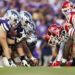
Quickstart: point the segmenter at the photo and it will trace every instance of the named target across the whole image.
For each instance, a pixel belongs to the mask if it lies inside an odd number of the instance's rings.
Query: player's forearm
[[[12,27],[8,33],[8,35],[15,36],[17,36],[17,31],[16,33],[14,27]]]

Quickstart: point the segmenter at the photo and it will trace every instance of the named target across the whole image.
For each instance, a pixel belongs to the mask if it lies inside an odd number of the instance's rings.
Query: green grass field
[[[0,75],[75,75],[75,67],[57,67],[59,68],[53,67],[7,67],[3,68],[0,68]]]

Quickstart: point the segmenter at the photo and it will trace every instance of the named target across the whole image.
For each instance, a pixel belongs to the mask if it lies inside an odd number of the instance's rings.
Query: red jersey
[[[67,23],[68,23],[73,27],[74,27],[75,30],[75,12],[72,12],[67,15],[66,16]]]

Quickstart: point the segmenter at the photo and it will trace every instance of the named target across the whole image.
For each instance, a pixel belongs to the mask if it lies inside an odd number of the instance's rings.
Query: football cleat
[[[68,62],[68,64],[67,62],[65,66],[71,66],[72,64],[72,62]]]
[[[5,57],[3,57],[2,62],[3,60],[3,65],[6,66],[10,66],[7,58]]]
[[[22,60],[22,62],[23,66],[30,67],[30,63],[29,65],[28,63],[26,60]]]
[[[10,67],[16,67],[17,65],[12,61],[11,60]]]
[[[47,67],[48,65],[49,67],[53,65],[53,63],[48,63]]]
[[[60,61],[55,61],[57,62],[52,65],[53,66],[60,66]]]

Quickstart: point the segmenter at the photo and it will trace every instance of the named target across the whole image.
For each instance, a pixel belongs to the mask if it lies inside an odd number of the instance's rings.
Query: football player
[[[48,29],[48,33],[46,37],[46,40],[48,40],[48,43],[53,46],[55,46],[55,52],[53,54],[53,58],[56,58],[57,56],[60,45],[61,39],[61,31],[62,31],[60,26],[55,25],[57,24],[54,24],[50,25]],[[47,66],[50,66],[54,64],[52,63],[51,65],[51,63]]]
[[[56,57],[58,57],[56,58],[56,62],[53,63],[52,66],[59,66],[61,62],[61,60],[63,56],[63,50],[64,50],[65,43],[68,40],[68,32],[70,28],[71,28],[69,24],[67,24],[63,26],[62,24],[61,26],[57,26],[57,25],[52,25],[48,28],[48,35],[46,37],[47,40],[50,40],[48,41],[50,43],[52,44],[52,40],[54,38],[56,42],[55,44],[57,49],[58,49],[59,51],[55,51]],[[59,46],[61,47],[57,48],[57,44],[59,44]],[[49,65],[51,65],[50,63]],[[52,37],[53,36],[53,37]],[[52,39],[51,38],[52,38]],[[49,41],[50,41],[50,42]],[[58,55],[57,55],[58,54]]]
[[[15,10],[12,9],[12,10],[8,10],[6,15],[9,15],[6,17],[5,15],[4,17],[0,19],[0,44],[2,47],[5,57],[8,59],[6,67],[7,66],[16,66],[14,62],[12,60],[11,56],[9,52],[9,48],[7,42],[7,32],[9,32],[10,31],[12,27],[16,27],[17,24],[19,20],[19,13]],[[10,13],[8,12],[10,11]],[[11,35],[13,35],[12,33]]]
[[[25,37],[27,44],[31,44],[30,47],[33,43],[35,46],[35,44],[37,40],[37,38],[34,33],[35,31],[35,25],[32,21],[32,16],[30,15],[31,14],[26,11],[21,11],[20,14],[21,21],[20,21],[22,28],[24,28],[26,31],[26,36]],[[37,59],[34,58],[31,53],[30,51],[31,50],[27,51],[28,55],[31,60],[34,60],[32,61],[36,64],[37,63]],[[23,47],[26,47],[24,45],[23,43]]]
[[[73,61],[72,65],[75,65],[75,12],[71,10],[73,9],[72,6],[71,2],[67,1],[63,3],[62,8],[62,12],[65,16],[68,24],[69,23],[70,24],[72,28],[69,30],[69,32],[71,36],[69,37],[73,38],[73,50],[72,55]],[[73,28],[74,28],[74,29],[73,30]],[[72,30],[71,31],[71,29],[72,29]],[[73,33],[72,34],[72,32],[73,32]]]
[[[21,36],[18,34],[16,38],[17,49],[20,56],[22,62],[24,66],[29,66],[25,60],[25,56],[24,58],[26,52],[27,57],[28,56],[35,64],[37,60],[33,57],[27,45],[28,42],[29,44],[30,42],[33,43],[34,41],[34,44],[36,40],[33,40],[37,37],[33,34],[35,33],[29,35],[28,32],[31,31],[32,33],[31,29],[32,31],[34,27],[34,29],[36,28],[31,25],[32,23],[31,24],[32,20],[30,19],[32,19],[30,14],[29,13],[25,11],[25,14],[24,12],[22,13],[21,11],[20,18],[20,22],[19,22],[17,27],[15,29],[16,32],[21,34],[23,34]],[[12,39],[8,39],[8,43],[11,44],[15,44],[15,39],[14,38],[16,37],[10,36],[9,37],[13,39],[11,40]],[[25,54],[23,50],[23,48],[25,50]],[[30,20],[31,20],[31,21],[30,22]],[[13,29],[13,31],[14,31],[14,30]],[[27,42],[27,43],[26,43],[26,42]]]

